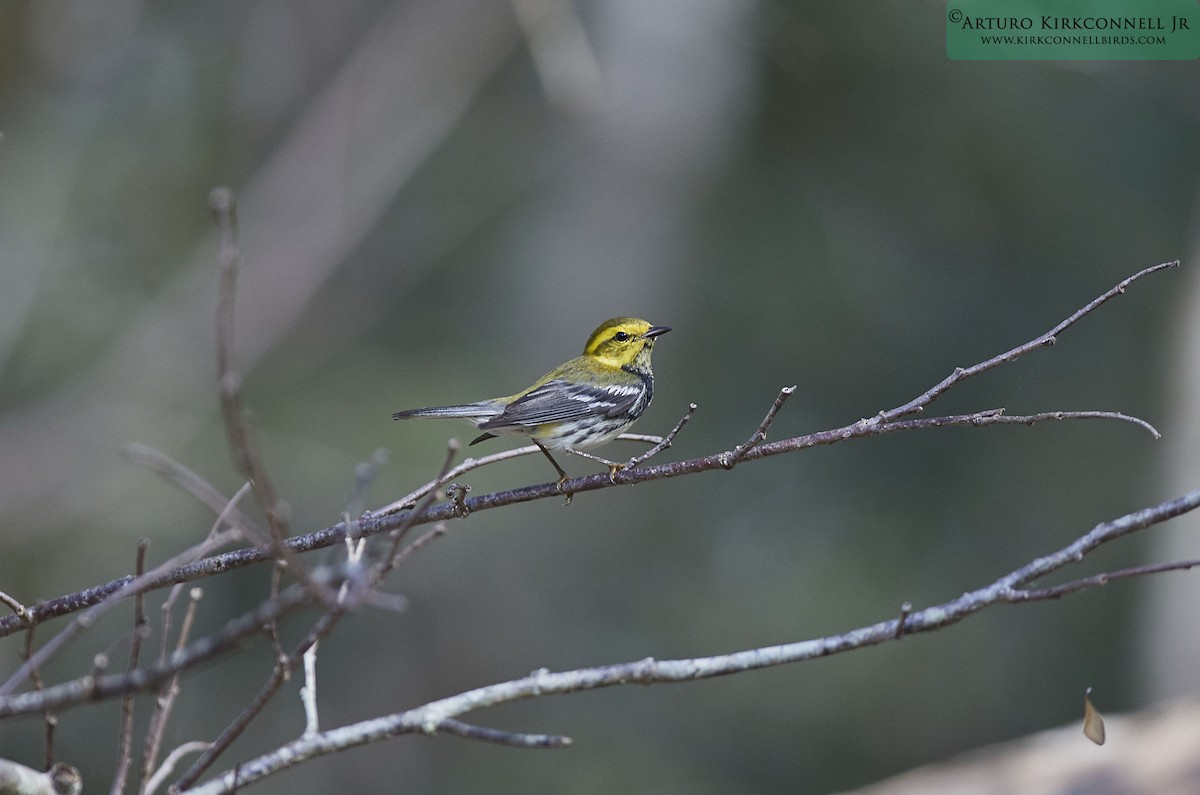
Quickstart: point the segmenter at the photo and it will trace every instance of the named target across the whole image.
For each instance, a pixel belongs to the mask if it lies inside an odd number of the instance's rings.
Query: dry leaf
[[[1095,708],[1090,699],[1091,688],[1089,687],[1085,692],[1083,731],[1086,737],[1098,745],[1103,745],[1105,741],[1105,729],[1103,717],[1099,711]]]

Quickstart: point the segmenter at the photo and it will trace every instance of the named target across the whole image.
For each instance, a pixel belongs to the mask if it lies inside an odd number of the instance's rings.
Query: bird
[[[393,420],[416,418],[463,418],[484,432],[470,444],[499,436],[522,436],[530,438],[557,470],[559,489],[568,477],[549,450],[561,450],[608,465],[610,480],[623,465],[584,451],[608,442],[631,426],[644,412],[652,400],[655,383],[650,358],[656,338],[672,330],[634,317],[615,317],[601,323],[588,339],[581,355],[558,366],[527,388],[512,395],[465,404],[410,409],[393,413]]]

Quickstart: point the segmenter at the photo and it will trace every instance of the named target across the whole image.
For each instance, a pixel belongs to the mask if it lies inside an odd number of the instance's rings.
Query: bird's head
[[[668,326],[653,326],[645,320],[627,317],[618,317],[605,321],[593,332],[584,348],[584,357],[594,357],[600,363],[608,366],[621,367],[633,366],[637,368],[648,365],[655,338],[671,330]]]

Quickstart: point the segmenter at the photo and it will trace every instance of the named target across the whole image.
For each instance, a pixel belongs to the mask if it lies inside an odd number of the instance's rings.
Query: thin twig
[[[132,762],[134,693],[127,693],[122,699],[120,729],[118,735],[118,755],[110,791],[111,795],[120,795],[124,792],[128,778],[128,773]],[[144,595],[140,592],[134,596],[134,631],[131,639],[128,671],[132,672],[138,668],[142,643],[147,625],[144,607]],[[145,538],[139,538],[136,550],[135,573],[139,578],[145,571],[145,561],[149,540]]]
[[[394,556],[392,566],[393,568],[416,553],[427,544],[446,532],[446,523],[438,523],[430,529],[404,547]]]
[[[346,509],[343,513],[343,523],[346,529],[345,536],[346,555],[348,576],[338,593],[338,602],[346,599],[350,588],[356,585],[354,574],[361,570],[362,560],[366,550],[367,539],[362,536],[359,529],[359,519],[365,512],[366,493],[387,460],[387,452],[381,448],[376,450],[370,461],[361,463],[355,467],[355,483]],[[309,668],[306,658],[306,675]]]
[[[744,460],[749,451],[764,441],[768,430],[778,412],[789,397],[793,394],[797,387],[796,385],[782,387],[775,400],[757,429],[747,440],[726,454],[727,464],[723,466],[729,470],[737,463]]]
[[[438,733],[457,735],[464,738],[513,747],[536,749],[565,748],[572,744],[572,739],[566,736],[509,732],[475,725],[452,719],[448,719],[439,724]]]
[[[1055,586],[1037,589],[1022,589],[1015,591],[1010,597],[1010,601],[1017,602],[1057,599],[1064,595],[1089,588],[1106,586],[1111,581],[1172,571],[1188,570],[1200,566],[1200,558],[1180,561],[1159,563],[1130,567],[1075,580]]]
[[[929,419],[928,425],[908,426],[904,420],[889,424],[903,430],[912,427],[943,427],[968,424],[974,427],[982,427],[990,425],[1022,425],[1031,426],[1038,423],[1052,421],[1095,419],[1113,420],[1131,423],[1145,429],[1156,439],[1162,438],[1160,432],[1150,423],[1140,418],[1113,411],[1053,411],[1027,415],[1005,415],[1003,407],[983,411],[968,415],[959,415]]]
[[[901,406],[880,413],[870,422],[883,423],[890,422],[908,414],[921,411],[953,386],[960,382],[1005,363],[1009,363],[1034,350],[1055,344],[1057,336],[1088,314],[1113,298],[1124,293],[1131,284],[1145,276],[1166,269],[1179,267],[1181,261],[1175,260],[1146,268],[1125,279],[1081,308],[1047,332],[1017,347],[967,368],[957,368],[948,376],[926,392]]]
[[[697,403],[689,403],[689,408],[668,434],[660,439],[647,451],[630,459],[625,463],[624,468],[631,468],[639,466],[666,449],[670,447],[677,435],[692,417],[697,409]]]
[[[348,541],[357,540],[356,523],[358,518],[365,513],[367,492],[378,476],[388,459],[388,451],[380,447],[372,455],[369,461],[363,462],[356,466],[354,483],[344,516],[348,530],[346,536]]]
[[[0,591],[0,602],[8,607],[20,621],[25,622],[30,621],[30,611],[20,602],[3,591]]]
[[[911,602],[906,601],[901,604],[900,615],[896,625],[895,638],[898,640],[902,638],[906,630],[905,623],[913,607]]]
[[[216,350],[220,402],[231,455],[238,470],[251,483],[258,503],[266,517],[270,542],[276,557],[287,562],[292,572],[317,599],[331,603],[333,598],[314,581],[299,558],[284,542],[290,534],[287,519],[288,509],[269,476],[258,450],[254,434],[241,403],[241,379],[234,366],[234,341],[236,288],[241,258],[235,200],[232,190],[218,186],[209,193],[209,201],[218,235],[218,259],[220,271],[217,311]]]
[[[271,571],[268,599],[274,599],[278,597],[283,585],[283,573],[287,565],[282,559],[276,559]],[[263,629],[271,646],[275,659],[283,659],[284,653],[279,635],[277,622],[271,621],[264,625]]]
[[[288,680],[297,663],[310,646],[329,633],[345,613],[335,608],[327,612],[317,621],[304,638],[289,655],[278,659],[270,675],[254,698],[204,751],[172,786],[169,791],[175,793],[187,788],[240,736],[253,720],[257,718],[282,685]]]
[[[57,715],[51,710],[47,709],[43,713],[44,769],[49,771],[55,762],[55,752],[54,747],[55,733],[57,726]],[[37,624],[30,624],[26,633],[22,658],[27,661],[32,657],[34,636]],[[36,693],[44,689],[44,683],[36,665],[30,669],[30,678]]]
[[[401,522],[399,526],[390,532],[391,545],[372,574],[369,584],[371,588],[377,588],[391,571],[396,563],[401,546],[408,531],[416,524],[415,515],[429,507],[437,495],[437,489],[442,487],[451,478],[453,458],[459,449],[459,443],[453,439],[448,443],[446,456],[435,482],[437,486],[426,494],[410,513],[411,520]]]
[[[160,477],[191,496],[212,511],[214,515],[225,515],[232,530],[240,530],[256,543],[262,543],[266,540],[260,528],[238,509],[229,509],[230,501],[218,489],[195,472],[158,449],[142,444],[137,443],[126,446],[125,454],[132,464],[148,468]]]
[[[173,707],[180,692],[178,672],[159,688],[154,711],[151,716],[143,750],[141,783],[138,795],[146,795],[157,787],[151,785],[158,773],[150,774],[155,767]],[[195,587],[190,590],[190,596],[175,648],[177,652],[182,650],[186,645],[192,629],[198,604],[203,594],[202,588]],[[163,652],[159,662],[160,667],[166,664],[167,629],[169,625],[169,619],[164,616],[164,629]],[[157,772],[167,767],[168,772],[173,769],[175,763],[169,756]]]
[[[305,715],[305,724],[304,735],[313,735],[319,732],[319,714],[317,704],[317,675],[316,668],[319,640],[317,640],[305,651],[302,657],[304,676],[304,684],[301,688],[300,695]]]
[[[180,691],[177,674],[160,687],[149,723],[143,749],[140,790],[140,795],[146,795],[161,748],[170,714]],[[174,606],[183,588],[183,583],[176,583],[161,607],[161,630],[159,666],[165,666],[171,643],[171,627]],[[175,651],[179,651],[187,644],[199,602],[203,594],[202,589],[195,587],[190,590],[190,596],[179,635],[174,646]],[[236,506],[249,491],[250,485],[247,481],[239,490],[220,510],[217,521],[210,532],[210,541],[216,532],[222,517],[236,510]]]
[[[146,780],[140,795],[152,795],[171,774],[181,758],[187,754],[203,752],[210,744],[202,741],[192,741],[183,744],[171,751],[158,769]]]

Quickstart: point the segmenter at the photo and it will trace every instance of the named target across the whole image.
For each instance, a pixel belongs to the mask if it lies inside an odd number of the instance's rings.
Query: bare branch
[[[1180,561],[1141,565],[1103,573],[1065,583],[1055,586],[1037,589],[1022,589],[1013,593],[1009,601],[1019,602],[1055,599],[1070,593],[1094,587],[1102,587],[1115,580],[1149,575],[1171,571],[1189,570],[1200,566],[1200,558]]]
[[[336,608],[328,611],[321,617],[289,655],[278,659],[270,676],[253,699],[203,752],[171,788],[172,792],[180,791],[191,785],[245,730],[253,720],[257,718],[282,685],[288,680],[292,672],[310,646],[331,632],[345,612]]]
[[[447,732],[474,739],[486,739],[478,729],[464,733],[457,724],[458,716],[496,705],[529,698],[633,684],[680,683],[809,660],[896,640],[905,635],[936,630],[956,623],[992,605],[1036,600],[1019,587],[1078,561],[1103,544],[1200,508],[1200,489],[1185,495],[1101,524],[1072,543],[1015,570],[984,587],[950,601],[910,613],[910,605],[902,605],[901,616],[836,635],[708,657],[670,660],[648,659],[553,673],[543,668],[523,678],[473,689],[411,710],[363,721],[298,739],[260,757],[241,764],[204,785],[187,791],[189,795],[221,795],[312,758],[402,734]],[[1056,596],[1104,583],[1081,581],[1079,585]],[[1141,575],[1163,570],[1144,566]],[[1200,565],[1200,561],[1187,561],[1188,565]],[[1124,576],[1137,576],[1132,569]]]
[[[457,440],[451,439],[448,445],[445,459],[437,477],[433,482],[437,485],[425,495],[399,526],[390,532],[391,544],[390,548],[371,577],[370,587],[377,587],[390,572],[396,563],[401,545],[406,534],[416,523],[416,515],[427,510],[437,495],[437,490],[450,480],[452,471],[451,464],[455,455],[460,448]],[[464,511],[461,515],[465,517],[465,500],[461,498],[452,501],[459,510]]]
[[[1005,415],[1003,407],[970,414],[897,421],[889,424],[889,428],[904,430],[926,427],[970,426],[975,427],[982,427],[990,425],[1024,425],[1031,426],[1040,422],[1088,419],[1102,419],[1128,422],[1139,426],[1151,433],[1156,440],[1162,437],[1155,427],[1145,420],[1114,411],[1061,411],[1043,412],[1031,415]]]
[[[140,795],[146,795],[155,789],[154,781],[159,774],[168,775],[178,760],[179,749],[173,752],[154,775],[152,775],[174,704],[179,694],[179,674],[175,673],[159,690],[154,710],[151,715],[143,749],[141,782],[139,791]],[[202,588],[191,588],[189,600],[175,649],[180,652],[186,645],[191,632],[198,604],[203,595]],[[170,611],[165,609],[163,620],[163,645],[159,665],[165,665]],[[209,745],[203,742],[205,748]]]
[[[171,751],[162,764],[143,784],[142,795],[149,795],[157,790],[160,785],[170,776],[180,759],[187,754],[200,752],[205,750],[210,744],[202,741],[192,741],[183,744]]]
[[[304,735],[314,735],[319,732],[319,716],[317,704],[317,687],[316,656],[320,640],[316,640],[302,655],[305,682],[300,691],[301,700],[305,714],[305,724]]]
[[[724,455],[725,460],[723,467],[730,470],[736,463],[744,459],[749,451],[764,441],[768,430],[778,412],[797,387],[793,385],[782,388],[771,407],[755,432],[750,438]]]
[[[26,692],[0,697],[0,718],[108,699],[129,692],[143,692],[156,689],[171,677],[217,657],[241,643],[245,638],[260,633],[263,625],[311,601],[311,595],[299,584],[283,590],[278,599],[265,602],[245,614],[230,620],[218,631],[197,641],[171,655],[166,663],[121,674],[94,674],[31,692]]]
[[[570,746],[573,742],[570,737],[554,735],[517,733],[482,727],[448,718],[439,725],[438,732],[455,735],[468,739],[515,747],[537,749],[563,748]]]
[[[290,534],[287,521],[288,508],[274,486],[259,455],[252,428],[241,405],[241,379],[233,365],[236,287],[241,258],[237,227],[236,202],[232,190],[218,186],[209,193],[209,201],[218,235],[218,258],[220,269],[216,337],[219,395],[231,455],[238,470],[251,484],[260,507],[266,516],[270,543],[276,558],[287,562],[295,576],[320,600],[332,603],[333,595],[324,592],[310,576],[300,559],[284,542]]]
[[[230,507],[231,501],[209,482],[190,469],[161,451],[147,445],[134,443],[127,446],[125,453],[131,463],[148,468],[165,480],[191,496],[211,510],[215,516],[225,515],[231,528],[241,530],[249,537],[260,543],[266,539],[253,522],[239,510]]]
[[[346,538],[347,542],[358,540],[357,519],[365,512],[367,491],[377,477],[379,472],[387,462],[388,454],[385,449],[379,448],[373,454],[370,460],[359,464],[355,469],[355,483],[343,517],[347,529]],[[357,554],[361,555],[361,545]]]
[[[0,593],[0,603],[2,603],[12,610],[17,619],[23,622],[29,622],[31,618],[29,609],[17,600],[1,590]]]
[[[678,422],[666,436],[658,439],[654,446],[642,454],[629,459],[624,468],[636,467],[670,447],[675,438],[691,418],[697,409],[697,404],[691,402],[688,409]],[[624,433],[620,438],[633,435]]]
[[[55,735],[58,721],[56,713],[51,710],[44,710],[43,717],[44,769],[49,770],[55,763]],[[26,633],[22,659],[28,660],[32,657],[36,624],[30,624]],[[35,691],[39,692],[44,689],[44,684],[37,666],[30,668],[30,678]]]
[[[118,752],[114,775],[110,789],[111,795],[120,795],[124,792],[132,759],[133,735],[133,716],[134,698],[132,693],[126,693],[122,700],[121,722],[118,737]],[[129,664],[127,670],[131,672],[137,669],[139,662],[141,647],[147,625],[143,595],[140,591],[134,598],[134,630],[130,645]],[[146,553],[150,540],[141,537],[137,544],[135,571],[138,578],[144,574]]]
[[[445,523],[438,523],[432,528],[417,538],[402,549],[393,557],[392,568],[413,555],[430,542],[446,532],[446,527]]]
[[[1175,260],[1146,268],[1125,279],[1081,308],[1047,332],[1017,347],[967,368],[957,368],[942,381],[918,397],[896,408],[882,412],[870,421],[880,423],[891,422],[905,415],[921,411],[953,386],[960,382],[1005,363],[1009,363],[1034,350],[1055,344],[1057,336],[1109,300],[1124,293],[1131,284],[1141,278],[1164,269],[1179,267],[1181,261]]]
[[[901,604],[900,615],[896,623],[896,628],[894,637],[897,641],[902,638],[906,631],[906,627],[905,623],[913,607],[911,602],[906,601]]]

